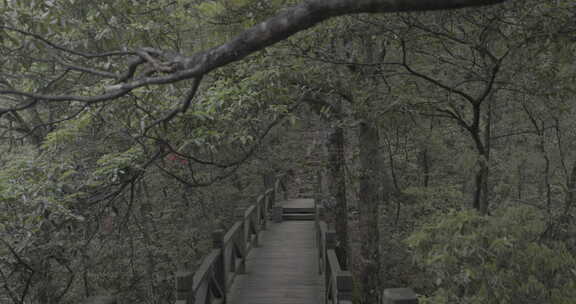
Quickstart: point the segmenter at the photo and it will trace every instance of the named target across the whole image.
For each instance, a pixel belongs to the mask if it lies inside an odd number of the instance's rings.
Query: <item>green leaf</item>
[[[202,3],[198,6],[198,8],[201,13],[207,16],[212,18],[220,15],[225,11],[225,7],[220,3],[215,1],[207,1]]]

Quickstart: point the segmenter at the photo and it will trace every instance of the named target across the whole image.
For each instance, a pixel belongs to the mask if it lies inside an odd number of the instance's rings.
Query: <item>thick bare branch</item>
[[[253,53],[263,49],[287,38],[298,32],[308,29],[332,17],[362,13],[383,13],[451,9],[495,4],[504,2],[508,0],[406,0],[402,1],[394,0],[309,0],[291,8],[286,9],[275,16],[245,31],[228,42],[203,52],[190,56],[172,56],[172,61],[168,63],[174,73],[130,81],[109,87],[112,92],[94,96],[54,96],[33,94],[12,90],[2,90],[0,94],[7,95],[20,95],[47,101],[77,101],[91,103],[106,101],[120,97],[139,87],[172,83],[187,79],[200,77],[213,70],[233,62],[238,61]],[[103,54],[86,54],[61,47],[37,35],[14,29],[4,27],[7,29],[30,35],[59,50],[75,55],[91,58]],[[132,62],[127,73],[119,78],[123,81],[128,81],[134,74],[135,68],[148,60],[141,58]],[[132,55],[134,52],[113,52],[105,55]],[[168,58],[165,53],[158,53]]]
[[[382,13],[416,11],[450,9],[501,3],[507,0],[406,0],[402,1],[390,0],[335,0],[329,1],[315,0],[313,1],[306,1],[299,5],[289,9],[247,30],[227,43],[191,57],[187,58],[184,66],[189,73],[197,72],[205,73],[224,65],[239,60],[252,53],[285,39],[293,34],[312,27],[330,18],[338,16],[362,13]]]

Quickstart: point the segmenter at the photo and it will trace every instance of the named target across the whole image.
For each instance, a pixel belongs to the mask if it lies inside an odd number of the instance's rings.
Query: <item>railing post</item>
[[[315,213],[316,221],[316,225],[318,226],[320,221],[325,221],[325,209],[322,207],[316,207],[316,215]]]
[[[254,211],[250,216],[248,221],[249,227],[248,226],[249,231],[249,235],[251,239],[250,230],[252,229],[252,225],[254,228],[254,236],[253,241],[251,238],[252,243],[252,247],[255,248],[259,247],[259,240],[261,227],[259,224],[259,220],[258,209],[257,207]]]
[[[273,186],[273,190],[274,196],[275,199],[278,194],[279,197],[279,191],[280,185],[279,187],[280,181],[277,177]]]
[[[247,244],[249,237],[249,227],[247,227],[246,219],[245,214],[246,208],[238,207],[236,210],[236,220],[240,222],[241,224],[240,232],[241,236],[241,240],[239,248],[241,252],[242,257],[239,265],[234,269],[235,273],[240,274],[245,274],[246,270],[246,264]],[[234,259],[236,258],[234,255]]]
[[[322,194],[322,174],[320,170],[317,170],[316,173],[316,183],[314,191],[315,206],[317,206],[317,202],[321,202],[320,201]]]
[[[334,249],[336,248],[336,232],[332,230],[329,230],[326,234],[326,246],[325,250]]]
[[[276,192],[274,188],[272,188],[270,192],[270,195],[269,200],[270,198],[270,203],[271,207],[275,207],[276,203]]]
[[[316,232],[317,238],[317,248],[318,268],[318,274],[321,275],[323,274],[324,269],[323,269],[325,261],[324,262],[324,257],[326,256],[322,239],[322,233],[320,229]]]
[[[338,274],[336,278],[337,282],[336,282],[338,293],[338,301],[352,301],[352,290],[353,286],[352,277],[351,273],[348,271],[343,271]]]
[[[383,293],[382,304],[418,304],[418,298],[416,294],[412,289],[408,288],[393,288],[391,289],[385,289]]]
[[[224,303],[226,302],[227,280],[226,275],[227,277],[226,257],[226,253],[224,241],[224,230],[219,229],[212,232],[213,248],[216,249],[220,249],[221,254],[219,260],[219,266],[214,269],[216,281],[219,283],[223,291],[223,297]]]
[[[283,188],[283,198],[285,201],[288,200],[288,191],[287,180],[288,178],[286,174],[284,174],[281,179],[281,183]]]
[[[282,206],[275,206],[272,210],[272,216],[273,220],[275,223],[279,223],[282,222],[283,218],[283,210]]]
[[[315,203],[315,246],[316,244],[318,262],[319,274],[322,274],[321,255],[320,257],[321,247],[321,230],[319,224],[320,224],[319,219],[318,213],[319,211],[316,204],[316,200]]]
[[[325,243],[324,252],[322,252],[324,261],[324,268],[323,273],[325,277],[325,285],[331,279],[327,276],[330,276],[332,271],[335,271],[332,269],[330,269],[330,263],[328,259],[328,250],[332,249],[333,250],[335,249],[336,245],[336,235],[335,231],[331,230],[330,230],[326,232],[325,239]],[[336,282],[333,283],[336,284]]]
[[[193,304],[194,300],[193,281],[194,273],[186,271],[178,271],[175,278],[176,296],[176,304]]]
[[[265,194],[260,196],[259,196],[257,200],[259,221],[262,221],[262,230],[267,230],[268,212],[266,198]]]
[[[271,194],[272,190],[270,189],[269,189],[264,193],[265,209],[266,215],[267,215],[271,212],[273,207],[274,207],[274,203],[272,199],[271,198]]]

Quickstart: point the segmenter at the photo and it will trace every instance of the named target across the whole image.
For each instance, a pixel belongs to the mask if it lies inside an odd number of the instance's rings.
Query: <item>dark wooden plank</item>
[[[321,303],[321,279],[318,274],[317,255],[315,244],[315,223],[311,221],[290,221],[271,225],[269,230],[263,233],[261,247],[253,249],[248,258],[247,273],[237,277],[228,297],[230,304],[314,304]],[[283,206],[295,204],[308,206],[313,204],[313,200],[295,200],[281,203]]]
[[[313,207],[304,208],[300,207],[283,207],[283,210],[284,214],[289,213],[309,213],[314,214],[315,212],[315,208]]]
[[[315,216],[314,214],[302,213],[285,213],[282,215],[282,219],[285,221],[313,221],[315,220]]]
[[[284,201],[277,203],[280,205],[285,208],[314,208],[314,200],[312,199],[292,199]]]

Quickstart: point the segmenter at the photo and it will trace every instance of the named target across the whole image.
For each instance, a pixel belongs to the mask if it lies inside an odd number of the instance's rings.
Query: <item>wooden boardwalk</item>
[[[229,295],[229,303],[236,304],[314,304],[321,303],[322,288],[321,279],[318,273],[317,249],[315,247],[315,227],[314,221],[284,221],[280,223],[272,223],[268,229],[262,233],[261,246],[251,251],[247,261],[246,274],[238,276],[231,288]],[[308,208],[313,207],[313,199],[298,199],[282,202],[283,207],[300,208]]]
[[[194,272],[184,269],[175,273],[176,304],[220,304],[224,303],[241,304],[305,304],[328,303],[352,304],[353,283],[350,271],[343,270],[336,254],[336,234],[323,219],[325,212],[322,206],[315,206],[313,199],[295,199],[282,202],[276,202],[284,174],[277,179],[272,188],[268,189],[250,206],[237,208],[235,213],[236,221],[227,231],[217,229],[212,233],[213,247]],[[418,297],[410,288],[394,288],[383,290],[384,303],[395,304],[418,304]],[[83,304],[119,304],[118,300],[115,296],[98,295],[87,299]],[[274,219],[274,223],[269,221],[269,215]]]

